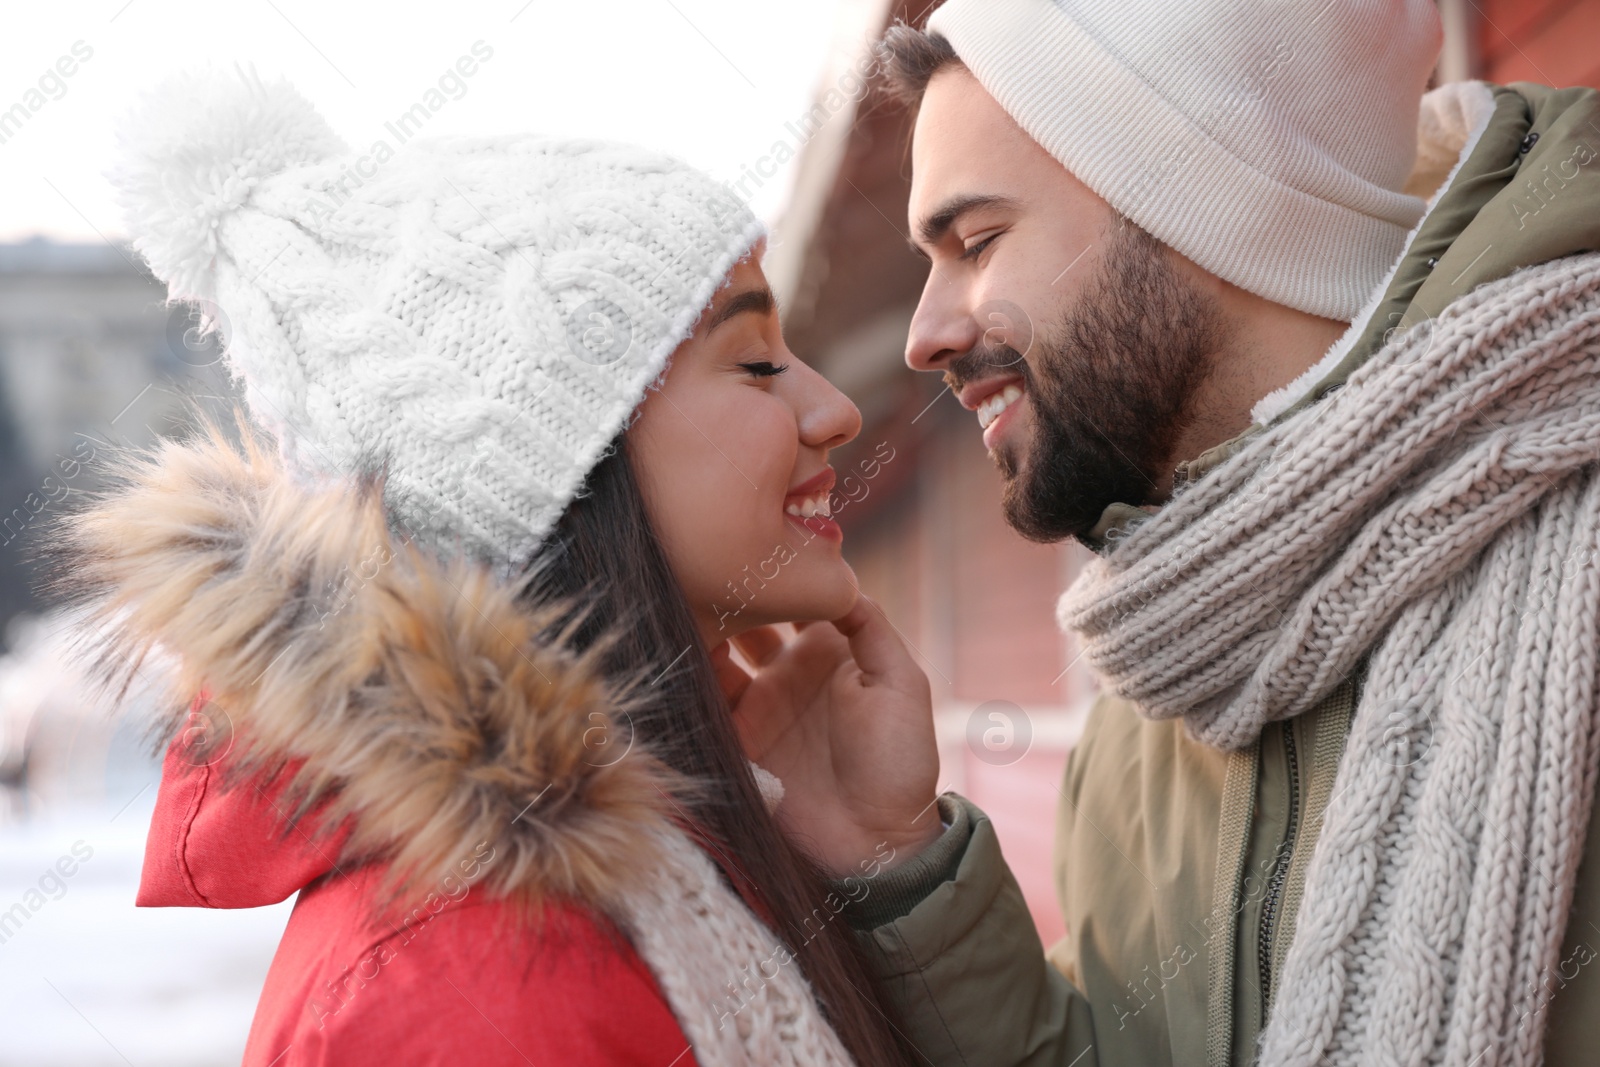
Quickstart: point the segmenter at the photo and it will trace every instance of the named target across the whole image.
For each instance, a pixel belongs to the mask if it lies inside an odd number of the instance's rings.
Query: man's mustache
[[[1022,354],[1009,345],[984,346],[976,347],[952,361],[943,376],[944,383],[956,395],[971,382],[992,376],[999,371],[1011,371],[1022,376],[1026,384],[1032,385],[1032,373]]]

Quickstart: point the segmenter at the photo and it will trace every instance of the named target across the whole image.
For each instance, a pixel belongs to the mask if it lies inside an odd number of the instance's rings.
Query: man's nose
[[[935,271],[930,274],[910,327],[904,361],[914,370],[941,372],[947,369],[951,361],[974,348],[978,342],[978,328],[965,302]]]

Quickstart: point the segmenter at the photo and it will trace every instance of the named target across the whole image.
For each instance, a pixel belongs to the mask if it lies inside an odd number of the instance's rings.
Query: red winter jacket
[[[696,1060],[678,1020],[727,1018],[728,989],[692,987],[672,1004],[619,925],[660,876],[662,840],[682,841],[669,772],[617,727],[617,699],[590,662],[548,641],[549,625],[481,566],[436,560],[392,539],[376,486],[310,489],[296,483],[253,441],[242,456],[217,435],[198,443],[167,443],[132,469],[127,483],[75,516],[67,534],[75,554],[74,576],[104,636],[106,662],[135,663],[157,648],[176,666],[175,685],[202,698],[175,716],[138,901],[142,906],[257,907],[300,893],[259,1002],[244,1061],[252,1067],[581,1064],[688,1067]],[[747,882],[720,868],[759,918]]]
[[[300,893],[266,979],[245,1049],[244,1067],[395,1067],[402,1064],[542,1065],[595,1064],[690,1067],[695,1061],[688,1043],[646,967],[623,937],[588,910],[571,904],[550,908],[539,930],[528,929],[507,906],[464,884],[473,863],[494,862],[492,852],[473,854],[462,882],[429,896],[398,922],[376,918],[377,864],[341,870],[335,861],[342,835],[329,842],[313,841],[304,830],[289,830],[281,808],[283,787],[223,789],[218,766],[190,766],[180,738],[167,754],[145,856],[137,905],[242,908],[270,905]]]

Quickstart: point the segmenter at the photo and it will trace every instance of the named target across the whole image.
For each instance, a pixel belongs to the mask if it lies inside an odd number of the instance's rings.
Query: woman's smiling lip
[[[831,513],[830,495],[836,480],[836,472],[830,467],[825,467],[820,473],[789,489],[784,501],[785,518],[811,533],[833,541],[842,542],[842,529],[829,517]]]
[[[785,503],[794,502],[818,495],[824,492],[831,491],[836,479],[836,472],[830,467],[825,467],[820,473],[788,490]]]

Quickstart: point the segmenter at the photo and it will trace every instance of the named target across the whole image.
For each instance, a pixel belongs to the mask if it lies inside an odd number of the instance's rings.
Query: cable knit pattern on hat
[[[1583,254],[1524,269],[1455,301],[1426,329],[1399,335],[1325,400],[1270,428],[1108,548],[1061,600],[1059,618],[1085,641],[1086,657],[1108,688],[1153,718],[1181,717],[1200,740],[1232,750],[1253,742],[1266,722],[1303,713],[1371,656],[1261,1049],[1264,1065],[1536,1064],[1594,792],[1600,748],[1595,687],[1600,633],[1600,254]]]
[[[517,568],[551,528],[732,268],[764,231],[748,210],[712,179],[669,157],[627,145],[526,135],[415,139],[383,158],[354,157],[288,83],[209,74],[183,75],[160,88],[124,125],[123,162],[114,174],[134,241],[176,300],[196,300],[224,334],[228,366],[242,378],[253,418],[274,433],[290,470],[307,481],[387,465],[388,508],[395,524],[427,544],[465,550],[504,571]]]
[[[1083,183],[1147,231],[1215,275],[1267,299],[1317,315],[1349,322],[1394,261],[1425,204],[1403,190],[1415,156],[1418,106],[1443,40],[1433,0],[1323,0],[1315,4],[1274,0],[1134,4],[1121,0],[950,0],[930,16],[927,29],[945,36],[973,75],[1020,126]]]

